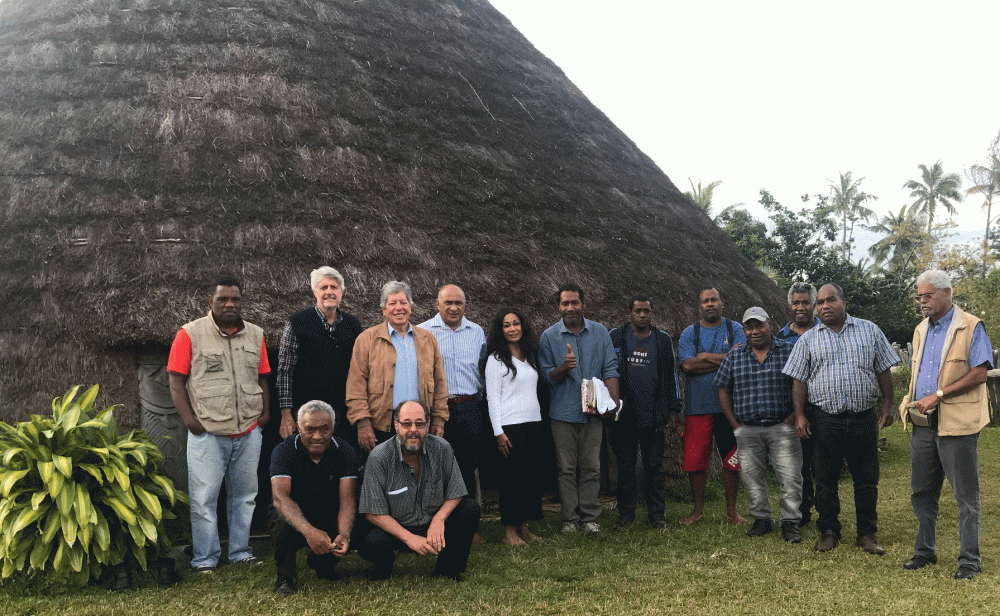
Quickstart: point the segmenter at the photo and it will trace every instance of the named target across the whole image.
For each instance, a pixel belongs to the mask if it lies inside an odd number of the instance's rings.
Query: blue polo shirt
[[[581,387],[583,379],[596,378],[603,380],[618,377],[617,355],[607,329],[599,323],[584,318],[582,329],[575,335],[567,328],[562,320],[545,330],[539,341],[539,362],[542,375],[551,387],[550,418],[575,423],[584,423],[597,415],[587,415],[583,412]],[[577,359],[577,368],[568,371],[561,383],[552,383],[551,372],[565,360],[567,343],[571,347]]]

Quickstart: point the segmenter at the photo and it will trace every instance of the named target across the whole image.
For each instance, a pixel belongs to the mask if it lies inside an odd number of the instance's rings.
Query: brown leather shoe
[[[814,545],[814,551],[825,552],[831,551],[839,545],[841,538],[840,533],[830,530],[826,530],[822,532],[820,540]]]
[[[878,543],[874,535],[862,535],[857,538],[855,545],[870,554],[877,555],[884,555],[885,551]]]

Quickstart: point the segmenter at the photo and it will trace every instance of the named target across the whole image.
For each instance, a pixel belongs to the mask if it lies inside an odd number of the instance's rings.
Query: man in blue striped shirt
[[[736,345],[725,357],[715,376],[720,405],[735,434],[741,475],[747,494],[748,508],[755,521],[747,536],[758,537],[771,533],[773,522],[766,482],[768,458],[775,470],[780,492],[779,509],[782,534],[785,541],[796,543],[802,541],[798,526],[801,515],[799,510],[802,483],[799,432],[804,434],[807,423],[803,415],[794,413],[791,397],[792,379],[781,372],[794,346],[772,336],[770,318],[761,307],[751,307],[743,315],[743,327],[748,343]]]
[[[474,498],[477,492],[475,472],[478,465],[478,453],[480,446],[481,420],[480,403],[482,387],[478,367],[480,355],[485,344],[485,336],[482,327],[465,317],[466,298],[462,289],[455,285],[448,284],[440,289],[436,303],[438,314],[418,326],[431,332],[437,340],[443,362],[448,391],[449,420],[445,428],[444,437],[451,445],[461,470],[468,494]]]
[[[882,331],[873,322],[848,316],[842,288],[832,283],[819,288],[816,304],[821,323],[802,334],[782,372],[793,378],[793,403],[796,413],[804,414],[807,402],[813,412],[814,421],[807,430],[815,440],[815,459],[817,527],[823,534],[814,549],[824,552],[834,549],[841,540],[840,506],[838,484],[845,457],[851,473],[854,486],[857,527],[856,545],[871,554],[885,554],[876,539],[879,466],[877,451],[879,428],[889,426],[893,422],[894,394],[890,368],[900,361]],[[883,399],[881,409],[876,413],[875,405],[881,392]]]

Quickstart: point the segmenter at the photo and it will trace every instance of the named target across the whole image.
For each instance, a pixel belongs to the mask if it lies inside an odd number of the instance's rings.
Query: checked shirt
[[[791,388],[793,379],[781,372],[795,346],[777,338],[772,338],[772,343],[763,363],[759,362],[749,342],[737,345],[725,357],[715,376],[715,385],[729,390],[732,394],[734,415],[740,423],[755,426],[772,426],[792,414]]]
[[[848,315],[839,335],[822,323],[813,327],[799,338],[783,370],[785,374],[808,385],[808,401],[830,414],[855,413],[873,408],[880,394],[876,376],[901,361],[880,328],[872,322]]]

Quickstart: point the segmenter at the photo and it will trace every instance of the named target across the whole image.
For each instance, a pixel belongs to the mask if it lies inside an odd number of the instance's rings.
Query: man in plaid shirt
[[[800,434],[805,434],[807,425],[804,415],[793,411],[792,398],[792,379],[781,372],[794,346],[772,336],[770,318],[761,307],[752,307],[743,314],[743,329],[748,343],[735,346],[725,357],[715,377],[721,408],[733,429],[738,446],[740,472],[747,494],[749,512],[755,520],[747,534],[751,537],[760,537],[772,531],[773,523],[766,483],[768,457],[774,469],[780,490],[779,512],[783,539],[792,543],[802,541],[798,526],[801,515],[799,509],[802,487]]]
[[[871,554],[881,555],[885,552],[876,540],[879,467],[877,449],[879,429],[892,424],[895,410],[893,385],[890,368],[901,361],[882,331],[874,323],[848,315],[842,289],[833,283],[819,288],[816,304],[821,323],[804,333],[795,345],[783,372],[794,379],[792,398],[796,413],[803,413],[807,403],[812,410],[813,421],[808,428],[815,443],[815,463],[817,527],[822,534],[814,550],[823,552],[833,550],[841,540],[840,506],[838,483],[845,458],[853,479],[857,525],[856,546]],[[880,392],[882,396],[881,409],[875,408]]]

